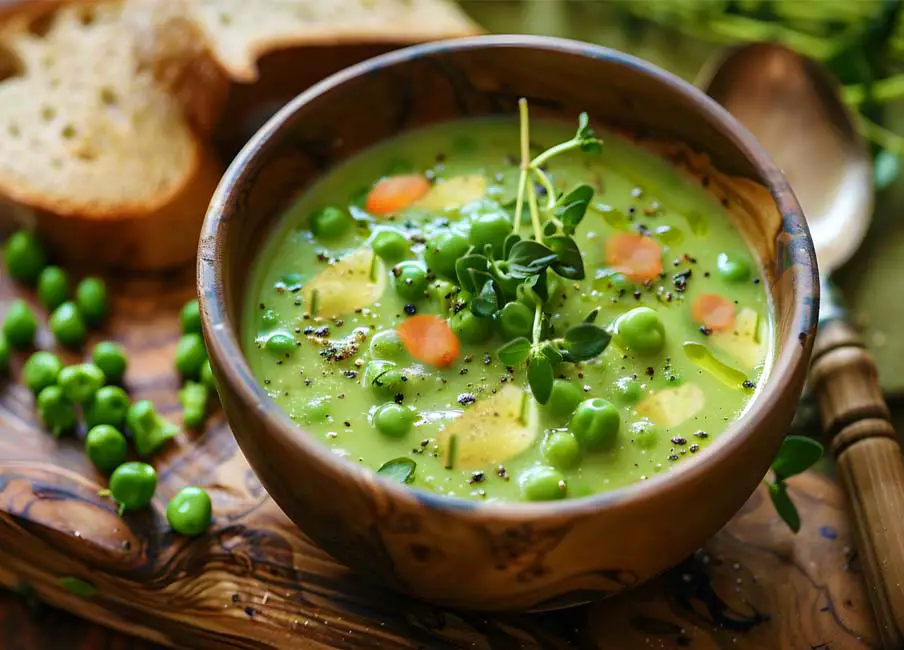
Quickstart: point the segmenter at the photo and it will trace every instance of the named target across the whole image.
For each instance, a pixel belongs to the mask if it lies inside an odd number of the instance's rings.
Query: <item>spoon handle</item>
[[[904,457],[891,421],[890,413],[879,387],[875,363],[855,329],[843,319],[830,319],[821,323],[815,344],[810,379],[819,407],[823,427],[831,441],[831,450],[837,461],[838,476],[848,501],[859,557],[878,626],[882,647],[888,650],[904,648]]]

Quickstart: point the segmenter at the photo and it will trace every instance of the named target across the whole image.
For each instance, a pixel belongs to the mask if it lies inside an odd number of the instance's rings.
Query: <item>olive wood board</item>
[[[352,573],[306,539],[270,500],[245,461],[221,415],[215,409],[203,432],[184,432],[154,460],[161,480],[151,509],[118,516],[113,502],[97,494],[106,485],[82,452],[80,435],[55,439],[40,428],[29,391],[15,382],[24,355],[17,355],[10,380],[0,388],[0,585],[31,591],[49,603],[108,626],[168,646],[190,648],[615,648],[859,649],[872,647],[875,633],[838,487],[826,476],[811,472],[793,481],[792,494],[803,515],[803,530],[795,537],[779,522],[763,489],[755,493],[734,520],[693,557],[655,581],[596,605],[536,615],[487,615],[446,611],[393,593]],[[153,399],[162,413],[179,422],[180,410],[176,396],[179,381],[173,366],[180,306],[193,295],[193,269],[166,274],[109,278],[113,317],[93,339],[112,338],[126,346],[131,361],[125,382],[133,397]],[[189,539],[170,532],[163,513],[166,500],[188,483],[204,485],[213,496],[215,519],[206,535]],[[78,577],[97,588],[92,598],[77,596],[61,587],[60,577]],[[0,275],[0,314],[13,296],[35,297]],[[53,347],[49,332],[40,331],[39,347]]]

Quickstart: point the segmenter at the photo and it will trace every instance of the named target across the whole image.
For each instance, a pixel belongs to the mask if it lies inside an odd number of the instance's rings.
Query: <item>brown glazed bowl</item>
[[[784,177],[748,132],[702,92],[652,65],[612,50],[573,41],[529,36],[485,36],[421,45],[386,54],[339,72],[295,98],[265,125],[237,157],[223,179],[207,214],[199,250],[198,280],[205,335],[226,415],[244,454],[274,500],[307,535],[342,562],[401,591],[446,606],[483,610],[534,610],[565,606],[618,592],[682,561],[732,517],[761,481],[784,436],[801,393],[816,324],[818,296],[815,255],[802,212]],[[750,409],[701,454],[643,482],[615,491],[579,499],[540,503],[487,504],[440,496],[396,484],[337,456],[299,428],[270,400],[245,361],[239,341],[249,271],[264,240],[286,207],[321,174],[358,151],[413,127],[457,118],[496,114],[515,116],[517,99],[528,97],[533,116],[574,121],[578,112],[587,111],[595,125],[624,131],[694,175],[726,205],[757,254],[776,314],[775,345],[771,367]]]

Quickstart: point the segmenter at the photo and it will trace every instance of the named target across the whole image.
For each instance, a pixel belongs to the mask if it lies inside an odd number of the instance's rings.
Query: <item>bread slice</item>
[[[107,0],[98,2],[27,2],[8,15],[0,28],[0,195],[19,209],[32,212],[38,227],[66,259],[98,265],[148,269],[166,267],[193,259],[205,209],[221,173],[221,164],[184,118],[183,103],[159,86],[152,71],[141,68],[133,32],[127,28],[123,1]]]

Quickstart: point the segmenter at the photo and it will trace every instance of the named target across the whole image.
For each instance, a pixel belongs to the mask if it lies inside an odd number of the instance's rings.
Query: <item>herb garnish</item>
[[[386,462],[377,470],[377,474],[379,474],[403,484],[409,484],[414,481],[416,469],[416,464],[414,460],[403,457],[399,457]]]
[[[771,500],[778,514],[795,534],[799,531],[801,522],[799,512],[787,492],[786,479],[794,475],[802,473],[818,461],[822,456],[824,451],[822,445],[813,439],[802,436],[790,435],[784,438],[781,448],[772,463],[771,468],[774,475],[774,482],[764,479]]]

